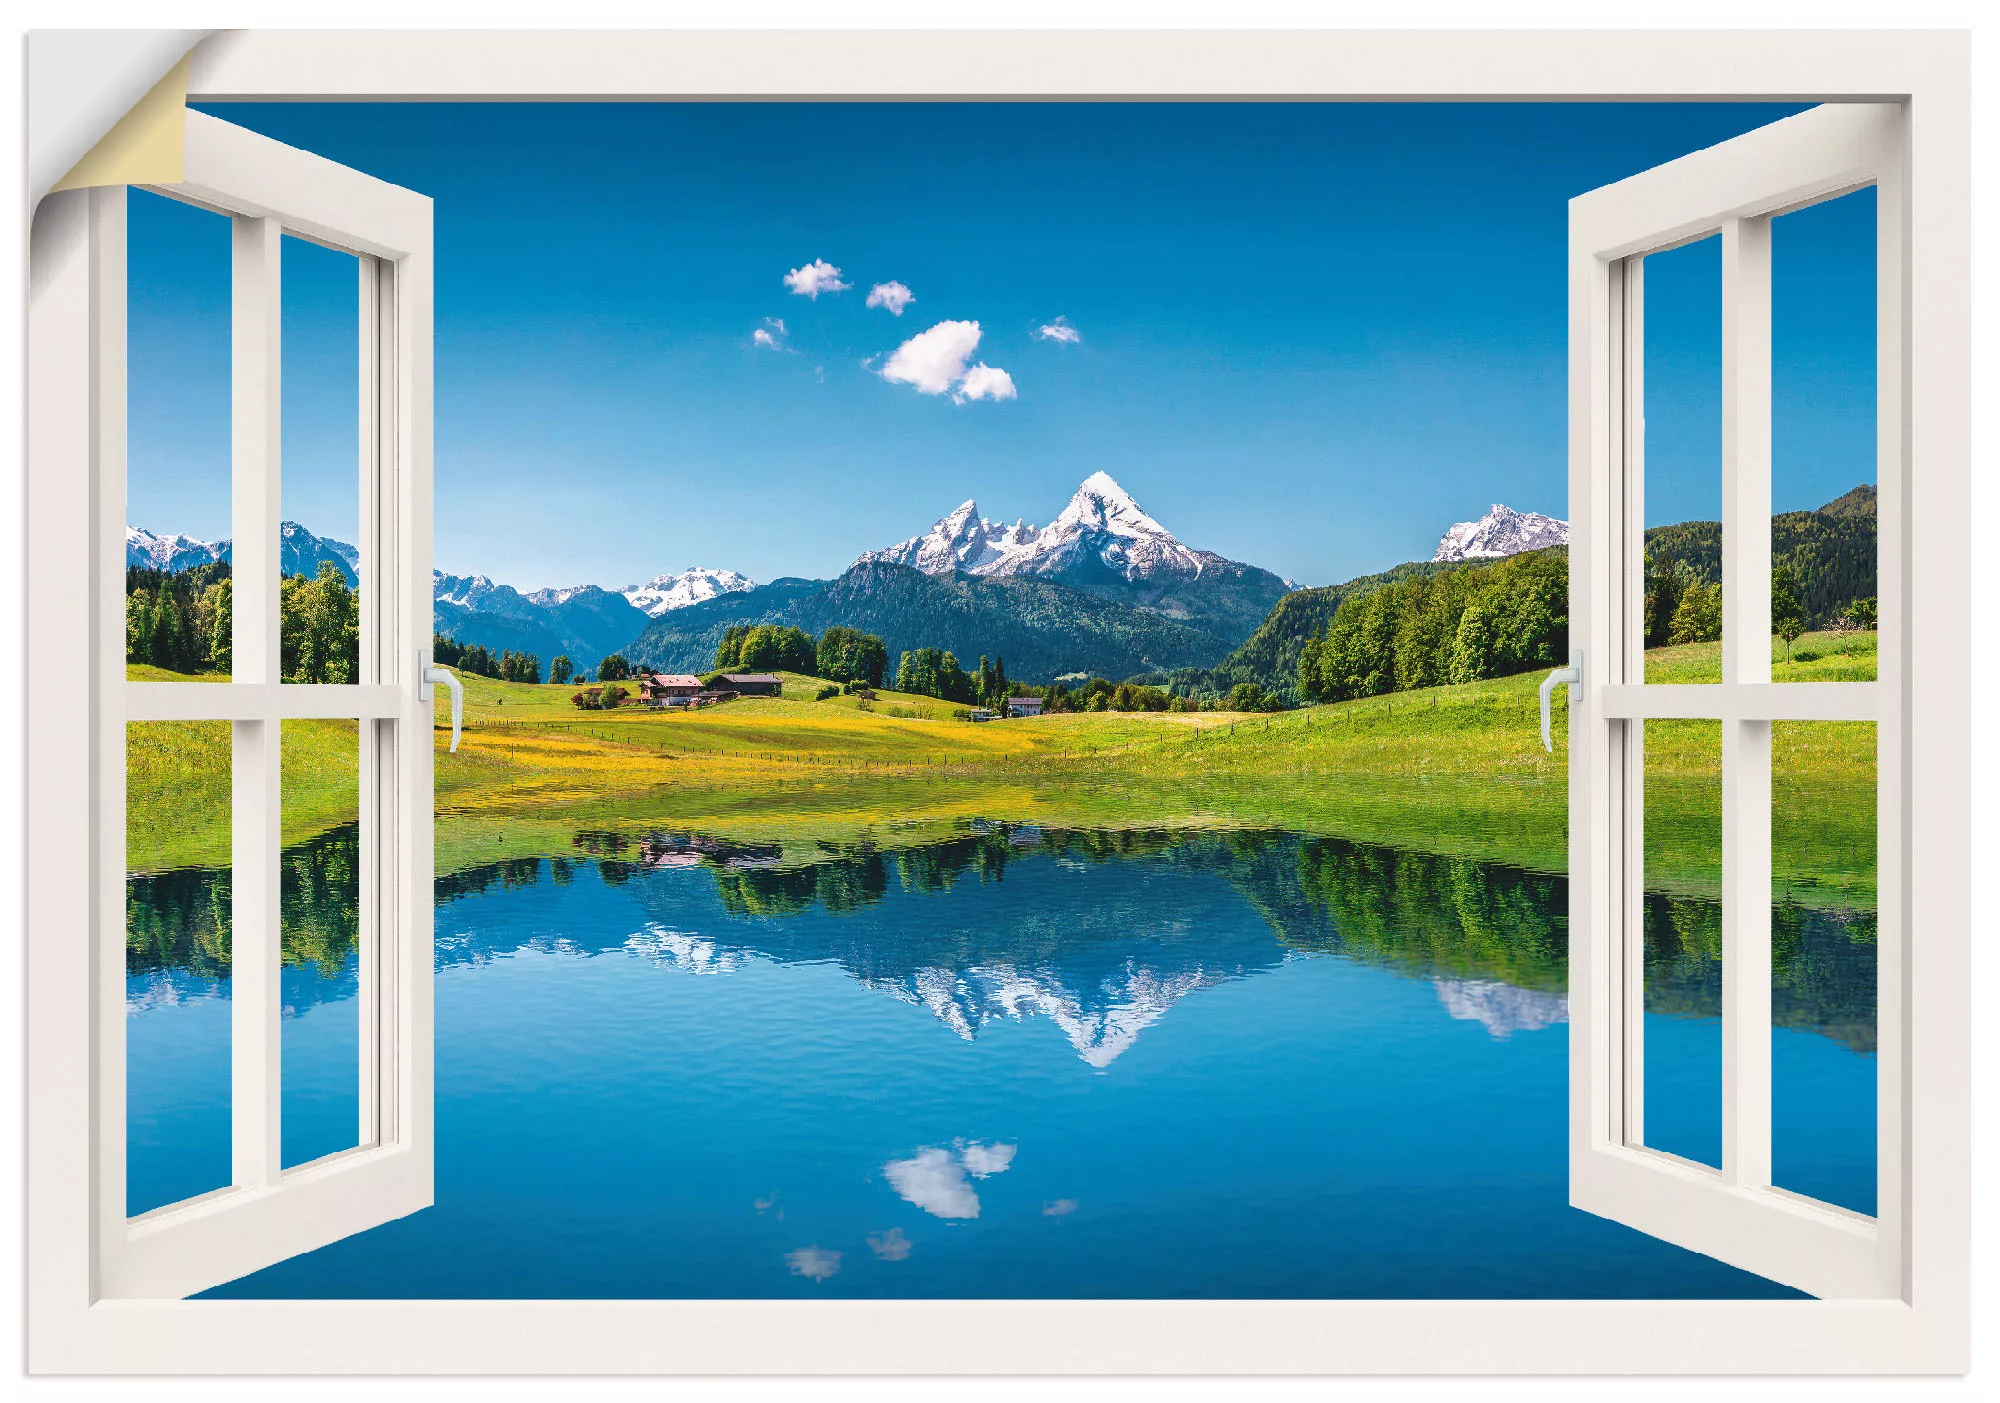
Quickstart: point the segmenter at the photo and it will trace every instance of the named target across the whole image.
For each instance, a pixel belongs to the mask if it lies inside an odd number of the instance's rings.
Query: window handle
[[[433,699],[432,684],[442,684],[450,689],[452,734],[450,751],[455,753],[459,746],[463,706],[463,692],[461,683],[450,670],[434,665],[420,653],[418,661],[420,700],[428,702]]]
[[[1553,689],[1561,683],[1570,687],[1569,700],[1574,705],[1582,683],[1583,665],[1583,652],[1579,649],[1573,651],[1570,666],[1551,671],[1542,682],[1539,690],[1541,730],[1545,751],[1552,753],[1551,718],[1551,701]]]

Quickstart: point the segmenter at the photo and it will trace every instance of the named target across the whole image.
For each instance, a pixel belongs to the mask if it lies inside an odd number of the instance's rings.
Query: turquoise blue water
[[[440,880],[437,905],[436,1206],[221,1288],[215,1295],[254,1297],[1773,1297],[1783,1289],[1567,1206],[1564,881],[1498,867],[1276,833],[1216,837],[984,830],[904,853],[854,851],[783,867],[772,852],[663,836],[642,843],[587,833],[563,856],[507,862]],[[226,963],[198,952],[224,877],[189,872],[133,882],[134,926],[154,933],[129,974],[132,1211],[219,1186],[228,1176]],[[1778,1182],[1867,1211],[1873,1199],[1873,946],[1854,922],[1793,911],[1778,1001]],[[354,1143],[353,963],[324,942],[285,978],[286,1161]],[[1663,924],[1650,969],[1649,1022],[1649,1121],[1698,1151],[1719,1083],[1713,966]],[[287,857],[300,870],[341,870],[339,833]],[[294,902],[308,937],[309,883]]]

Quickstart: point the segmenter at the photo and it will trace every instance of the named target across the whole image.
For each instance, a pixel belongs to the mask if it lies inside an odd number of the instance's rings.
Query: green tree
[[[1869,596],[1851,601],[1845,612],[1845,616],[1857,629],[1874,630],[1878,627],[1878,601],[1876,596]]]
[[[824,631],[816,644],[816,675],[844,682],[861,682],[871,686],[881,686],[887,669],[888,658],[885,644],[880,637],[843,626],[833,626]]]
[[[1241,682],[1232,687],[1227,699],[1227,709],[1232,711],[1249,712],[1263,710],[1265,700],[1262,688],[1254,682]]]
[[[608,682],[627,679],[631,676],[631,666],[625,657],[617,653],[613,653],[602,659],[597,667],[597,681]]]
[[[280,623],[281,673],[287,681],[320,684],[350,684],[359,679],[358,602],[335,561],[320,561],[316,576],[310,579],[301,575],[287,576],[280,582]]]
[[[142,588],[127,594],[126,623],[129,662],[151,662],[151,635],[154,598],[151,591]]]
[[[1715,641],[1721,639],[1722,623],[1722,588],[1720,584],[1695,583],[1688,586],[1677,604],[1669,631],[1668,642],[1673,645]]]
[[[164,584],[155,599],[148,629],[148,660],[158,667],[176,671],[184,670],[185,643],[183,618],[172,588]]]
[[[1494,647],[1494,626],[1487,605],[1482,601],[1475,601],[1466,608],[1461,616],[1454,638],[1450,680],[1459,684],[1473,682],[1491,676]]]
[[[1773,566],[1771,582],[1771,624],[1773,633],[1785,639],[1787,661],[1791,660],[1791,645],[1805,629],[1806,620],[1792,573],[1787,566]]]
[[[214,671],[228,673],[233,666],[233,586],[230,578],[225,576],[208,587],[203,596],[207,623],[207,666]]]
[[[741,655],[743,642],[750,629],[748,625],[732,625],[726,628],[717,648],[714,665],[715,671],[725,671],[735,669],[741,665]]]
[[[558,654],[550,663],[549,679],[553,685],[563,685],[569,681],[575,670],[571,659],[565,654]]]
[[[933,648],[919,648],[904,652],[898,666],[896,686],[898,690],[960,703],[973,702],[973,679],[963,671],[954,653]]]

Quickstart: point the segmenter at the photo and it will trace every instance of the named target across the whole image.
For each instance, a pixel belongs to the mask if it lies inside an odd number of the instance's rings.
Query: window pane
[[[286,682],[349,683],[359,682],[359,543],[361,539],[359,297],[358,260],[353,256],[287,235],[282,244],[282,541],[280,554],[283,675]]]
[[[1872,680],[1876,676],[1877,524],[1876,501],[1876,194],[1871,188],[1780,216],[1772,222],[1774,680],[1779,682]]]
[[[127,727],[126,1021],[127,1213],[136,1214],[230,1185],[231,1177],[230,843],[231,724],[211,721],[130,723]]]
[[[281,1091],[282,1163],[288,1168],[359,1144],[360,1003],[357,996],[361,897],[358,723],[352,720],[290,720],[283,722],[283,846],[280,873],[282,950]]]
[[[1645,588],[1642,607],[1647,654],[1644,680],[1661,684],[1721,681],[1722,559],[1721,494],[1721,240],[1718,234],[1644,259],[1643,335]]]
[[[1718,1168],[1721,1162],[1722,944],[1720,904],[1721,810],[1721,722],[1710,720],[1653,720],[1644,722],[1644,898],[1645,973],[1643,1047],[1644,1145]]]
[[[1877,1124],[1876,796],[1877,730],[1875,723],[1778,722],[1773,724],[1773,1179],[1778,1186],[1864,1213],[1875,1212]]]
[[[231,407],[231,228],[229,218],[134,188],[128,194],[127,307],[127,675],[153,681],[226,681],[230,661]]]

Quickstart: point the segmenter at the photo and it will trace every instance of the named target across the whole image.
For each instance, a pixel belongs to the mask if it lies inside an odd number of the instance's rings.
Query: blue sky
[[[757,577],[835,575],[861,551],[914,534],[970,496],[987,516],[1045,523],[1089,473],[1105,469],[1187,542],[1318,585],[1430,555],[1443,528],[1496,502],[1565,516],[1565,202],[1570,196],[1785,115],[1773,105],[1075,104],[692,104],[217,104],[214,113],[436,199],[436,562],[525,587],[591,582],[614,587],[697,563]],[[228,233],[220,217],[135,195],[131,237],[130,520],[156,530],[228,534]],[[1865,194],[1781,218],[1775,241],[1776,505],[1812,507],[1873,476],[1873,201]],[[325,535],[354,538],[354,267],[347,257],[289,239],[285,265],[285,512]],[[1719,495],[1719,266],[1712,240],[1648,260],[1648,520],[1714,516]],[[979,334],[902,381],[897,347],[942,322],[978,322]],[[822,260],[847,289],[794,292],[786,274]],[[871,287],[895,281],[915,296],[899,316],[865,304]],[[952,383],[935,377],[984,364],[1007,372]],[[1080,340],[1039,336],[1060,317]]]

